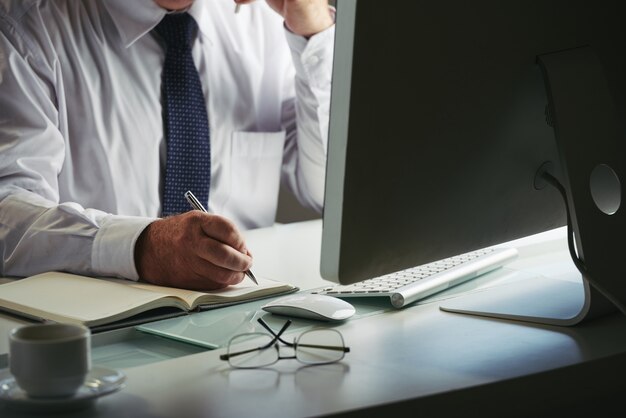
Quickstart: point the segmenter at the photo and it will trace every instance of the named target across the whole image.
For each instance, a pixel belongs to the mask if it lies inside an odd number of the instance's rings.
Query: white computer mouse
[[[329,321],[342,321],[354,315],[355,309],[350,303],[338,298],[326,295],[302,293],[298,293],[276,299],[262,306],[263,310],[275,314],[310,319]]]

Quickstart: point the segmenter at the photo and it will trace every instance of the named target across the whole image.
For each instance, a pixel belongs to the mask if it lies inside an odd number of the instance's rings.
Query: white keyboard
[[[336,285],[316,290],[312,293],[326,294],[343,298],[354,297],[390,297],[392,306],[398,308],[479,276],[503,266],[517,257],[518,251],[514,248],[488,248],[467,253],[374,278],[348,285]]]

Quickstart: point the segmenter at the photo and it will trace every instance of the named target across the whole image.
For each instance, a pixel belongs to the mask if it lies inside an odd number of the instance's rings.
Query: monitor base
[[[536,277],[488,288],[482,291],[460,296],[446,301],[439,306],[441,310],[448,312],[543,324],[547,325],[568,326],[576,325],[584,321],[618,311],[615,306],[589,285],[586,280],[571,281],[544,277]]]
[[[623,261],[623,238],[626,231],[626,212],[619,208],[621,201],[621,185],[626,181],[618,179],[626,167],[623,149],[619,146],[623,136],[618,128],[615,108],[602,64],[591,47],[585,46],[538,56],[538,62],[543,72],[549,100],[550,122],[555,129],[555,134],[563,171],[560,181],[548,172],[563,196],[568,218],[568,245],[572,259],[580,272],[579,280],[569,281],[546,279],[517,283],[491,288],[489,292],[456,299],[440,308],[447,311],[546,324],[570,326],[618,310],[626,315],[626,265]],[[607,170],[614,176],[593,178],[598,167]]]

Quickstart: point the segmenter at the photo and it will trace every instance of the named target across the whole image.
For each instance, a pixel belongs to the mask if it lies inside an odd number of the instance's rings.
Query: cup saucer
[[[8,408],[31,411],[64,411],[82,409],[91,406],[100,397],[115,392],[123,387],[126,377],[122,372],[116,370],[100,367],[92,367],[86,378],[85,382],[74,395],[69,397],[53,398],[31,398],[18,386],[14,378],[10,373],[8,369],[0,371],[0,404],[5,404]]]

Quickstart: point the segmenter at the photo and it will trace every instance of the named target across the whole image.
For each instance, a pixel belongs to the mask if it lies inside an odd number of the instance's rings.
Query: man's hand
[[[140,278],[149,282],[160,285],[199,290],[209,290],[222,288],[242,281],[245,271],[249,269],[252,263],[252,259],[244,243],[243,237],[232,222],[223,217],[194,210],[187,213],[158,220],[150,224],[141,234],[135,247],[135,262]]]
[[[269,6],[284,18],[286,26],[294,33],[308,38],[328,28],[334,24],[334,20],[330,12],[328,0],[266,0]],[[247,4],[256,0],[234,0],[236,4]]]

